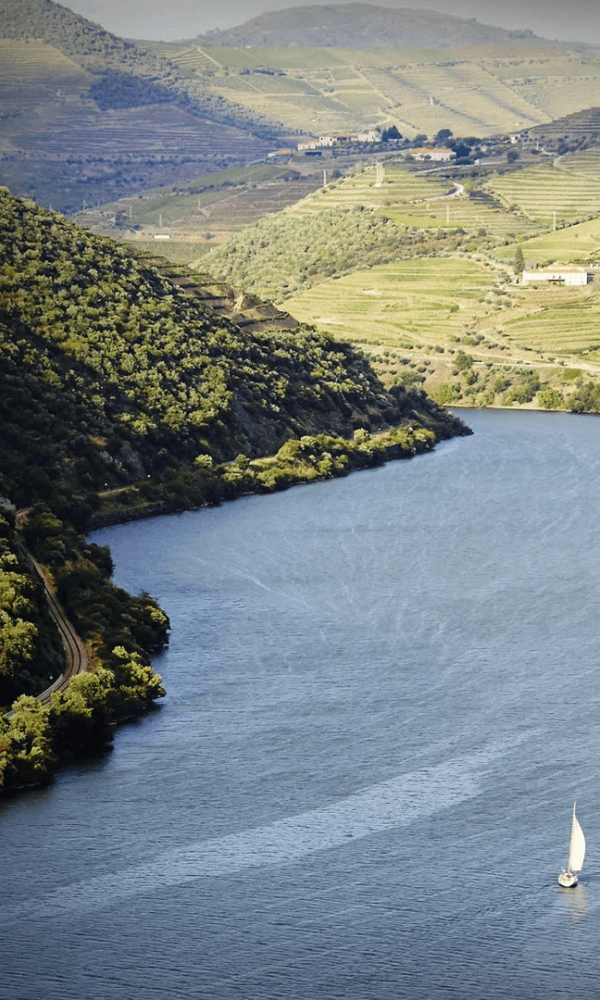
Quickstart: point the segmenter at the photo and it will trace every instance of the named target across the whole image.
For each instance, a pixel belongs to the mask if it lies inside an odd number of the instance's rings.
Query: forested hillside
[[[282,212],[262,220],[227,243],[211,252],[208,262],[215,272],[241,287],[281,302],[295,291],[322,279],[394,260],[413,249],[414,238],[390,219],[361,204],[352,209],[338,207],[328,210],[324,208],[318,213],[301,215],[297,212]],[[206,262],[200,259],[200,268]]]
[[[3,492],[21,506],[43,498],[73,510],[74,498],[139,480],[162,483],[203,455],[216,462],[229,461],[241,452],[250,457],[274,453],[287,438],[309,432],[351,434],[356,427],[372,429],[399,422],[398,402],[379,383],[360,353],[311,330],[246,332],[209,309],[150,265],[136,260],[132,253],[108,240],[93,236],[58,215],[4,193],[0,193],[0,236],[4,245],[0,323],[3,366],[0,411],[5,433],[0,462]],[[30,455],[30,464],[23,466],[22,454]]]
[[[0,518],[0,704],[7,706],[21,693],[14,716],[0,720],[0,787],[47,779],[53,762],[97,748],[109,735],[111,722],[145,707],[162,694],[161,681],[151,670],[148,656],[167,641],[168,619],[148,595],[133,597],[113,586],[109,552],[87,544],[81,533],[92,524],[215,502],[245,493],[278,489],[298,481],[343,475],[354,469],[427,450],[437,439],[468,430],[419,392],[384,390],[360,352],[306,328],[264,329],[265,317],[243,329],[205,304],[201,283],[182,281],[174,268],[160,268],[112,241],[89,234],[59,215],[1,190],[0,195],[0,241],[4,258],[0,279],[0,490],[5,514]],[[22,540],[45,568],[67,613],[86,644],[94,672],[78,676],[47,708],[31,697],[63,670],[61,650],[46,613],[42,587],[31,570]],[[15,532],[15,508],[26,508],[22,535]]]

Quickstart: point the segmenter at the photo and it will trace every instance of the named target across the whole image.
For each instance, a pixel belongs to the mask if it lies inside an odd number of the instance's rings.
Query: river
[[[442,443],[429,455],[266,497],[251,497],[217,508],[119,526],[94,533],[93,540],[111,546],[118,583],[135,592],[147,589],[172,617],[171,647],[155,661],[169,694],[155,712],[118,730],[111,754],[61,771],[54,784],[1,802],[0,996],[5,1000],[413,1000],[590,1000],[600,995],[600,900],[599,663],[600,527],[597,494],[600,464],[600,418],[548,413],[468,411],[474,436]],[[565,861],[573,800],[589,843],[579,887],[562,891],[555,880]]]

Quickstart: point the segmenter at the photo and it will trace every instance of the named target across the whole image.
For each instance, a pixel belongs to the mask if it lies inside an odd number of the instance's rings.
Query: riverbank
[[[37,697],[21,696],[3,721],[4,741],[0,751],[0,788],[9,791],[49,782],[55,768],[74,758],[96,753],[110,742],[115,724],[149,708],[164,694],[161,678],[151,670],[150,654],[167,643],[168,618],[147,594],[135,599],[111,583],[112,562],[109,551],[99,547],[78,545],[66,527],[53,515],[39,513],[22,524],[25,540],[37,550],[36,566],[45,584],[48,600],[59,597],[67,612],[60,611],[68,636],[63,635],[69,665],[59,691],[50,688]],[[439,440],[473,433],[461,419],[427,402],[427,422],[411,422],[373,434],[360,428],[351,440],[326,434],[289,439],[274,456],[252,459],[242,455],[229,463],[214,465],[209,456],[202,456],[189,479],[155,487],[147,483],[101,494],[100,507],[88,518],[88,530],[209,506],[253,494],[269,494],[302,484],[347,476],[352,472],[430,452]],[[44,557],[54,559],[58,547],[70,558],[48,575],[43,567]],[[151,490],[160,494],[149,500]],[[97,608],[103,609],[100,621]]]
[[[180,479],[174,490],[164,483],[155,487],[150,483],[144,483],[101,496],[101,505],[89,519],[89,530],[199,508],[253,494],[268,494],[298,485],[349,475],[353,471],[377,466],[389,461],[411,458],[431,450],[437,442],[455,436],[467,436],[473,432],[462,419],[440,408],[429,411],[427,421],[409,423],[372,434],[362,429],[355,432],[352,440],[324,434],[288,440],[274,456],[254,459],[241,455],[232,462],[214,465],[206,455],[200,465],[202,476],[198,483],[198,472],[187,482]],[[152,493],[158,494],[154,500],[147,497]]]

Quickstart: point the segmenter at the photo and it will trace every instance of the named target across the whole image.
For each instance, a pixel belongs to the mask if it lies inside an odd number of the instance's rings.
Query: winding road
[[[44,705],[50,705],[53,692],[66,690],[72,678],[77,674],[86,672],[89,668],[89,657],[82,641],[57,598],[55,590],[48,576],[41,566],[28,550],[27,555],[32,568],[38,575],[43,584],[51,615],[57,625],[66,654],[66,667],[63,673],[48,687],[37,696],[37,700]],[[22,525],[27,515],[28,510],[19,510],[16,515],[16,520],[18,527]],[[9,711],[8,715],[14,714]]]

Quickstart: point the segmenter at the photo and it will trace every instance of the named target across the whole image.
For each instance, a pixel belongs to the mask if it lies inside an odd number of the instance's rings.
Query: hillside
[[[111,242],[89,235],[60,216],[0,193],[0,231],[6,254],[2,275],[1,323],[3,366],[0,405],[5,438],[0,457],[1,491],[22,506],[44,497],[74,509],[74,497],[90,490],[117,487],[140,479],[160,482],[201,455],[227,462],[241,452],[250,457],[274,453],[289,436],[313,432],[351,434],[356,427],[377,428],[399,421],[398,405],[377,381],[362,357],[346,345],[339,345],[309,330],[244,332],[151,266]]]
[[[6,251],[1,277],[0,319],[2,363],[0,409],[4,432],[0,458],[1,492],[21,507],[43,498],[83,525],[89,517],[91,498],[99,491],[139,484],[144,495],[170,492],[185,507],[185,474],[198,503],[220,486],[204,470],[242,454],[250,458],[274,454],[290,437],[321,433],[350,436],[358,429],[372,431],[413,419],[418,400],[406,400],[383,389],[360,352],[292,322],[286,331],[284,315],[243,296],[234,296],[210,278],[192,280],[186,273],[139,258],[122,246],[90,234],[60,216],[0,191],[0,235]],[[454,422],[421,401],[423,420],[439,419],[441,434]]]
[[[386,391],[358,350],[286,320],[286,315],[207,276],[194,278],[167,263],[138,258],[122,246],[88,233],[59,215],[13,196],[0,189],[0,238],[5,252],[0,279],[0,493],[3,513],[0,519],[0,706],[17,699],[13,716],[0,716],[0,788],[48,780],[55,762],[96,751],[109,739],[114,722],[145,709],[165,692],[148,659],[168,641],[168,619],[148,594],[133,597],[111,584],[111,554],[81,537],[91,525],[218,502],[251,492],[269,492],[295,483],[328,478],[428,450],[441,438],[468,432],[466,426],[419,392]],[[46,705],[32,697],[64,670],[63,654],[47,615],[40,582],[32,571],[23,542],[45,568],[67,616],[85,642],[92,671],[77,676]],[[16,531],[15,507],[22,509]]]
[[[345,3],[332,5],[298,6],[262,14],[235,28],[212,32],[206,36],[199,36],[197,42],[217,46],[248,47],[324,46],[343,49],[436,49],[508,42],[518,38],[531,38],[533,33],[526,31],[510,31],[469,20],[453,17],[433,11],[408,9],[397,10],[358,3]]]
[[[196,267],[274,301],[297,319],[364,348],[385,385],[419,385],[444,404],[544,407],[600,412],[600,356],[597,333],[600,316],[600,213],[600,150],[589,133],[589,146],[558,156],[527,136],[496,151],[496,169],[490,160],[432,171],[395,153],[378,156],[378,164],[365,162],[280,212],[243,229],[197,261]],[[525,287],[520,279],[523,266],[541,266],[554,261],[587,268],[587,284],[574,288],[558,283]]]
[[[600,145],[600,107],[588,107],[581,111],[569,114],[545,124],[530,129],[530,139],[544,143],[545,148],[556,149],[562,154],[569,151],[573,152],[591,145]]]
[[[168,185],[183,185],[236,165],[256,164],[278,149],[295,148],[299,136],[395,125],[407,140],[449,129],[456,135],[476,137],[531,128],[600,103],[600,55],[597,49],[562,44],[427,12],[399,11],[357,4],[289,9],[248,23],[278,25],[251,42],[239,31],[226,36],[216,33],[190,43],[134,43],[115,36],[51,0],[20,0],[18,18],[12,0],[0,0],[0,169],[3,181],[15,192],[71,214],[133,195],[144,201],[146,191]]]
[[[4,182],[16,193],[32,195],[47,204],[68,211],[162,183],[184,181],[230,164],[243,163],[267,154],[279,130],[213,92],[198,78],[187,78],[169,59],[115,36],[51,0],[20,0],[18,18],[12,0],[0,0],[0,165]]]
[[[367,127],[396,125],[403,137],[411,139],[421,133],[433,137],[440,129],[450,128],[455,135],[484,137],[533,127],[600,103],[600,51],[527,37],[487,43],[423,48],[407,48],[401,40],[394,44],[394,11],[385,12],[390,19],[382,38],[388,38],[387,48],[369,48],[357,38],[355,48],[327,46],[316,31],[310,47],[270,43],[248,47],[219,44],[214,34],[195,44],[168,47],[169,57],[185,72],[204,82],[215,93],[273,121],[282,122],[291,133],[313,135],[362,131]]]

